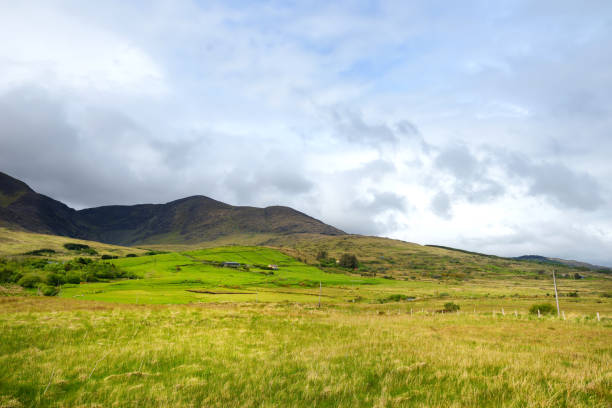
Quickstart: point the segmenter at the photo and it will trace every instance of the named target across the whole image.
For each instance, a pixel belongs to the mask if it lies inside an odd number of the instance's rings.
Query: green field
[[[563,317],[529,314],[533,304],[554,303],[551,266],[365,237],[341,238],[282,247],[230,246],[207,248],[184,247],[179,251],[144,256],[146,249],[118,248],[123,257],[104,261],[98,255],[67,261],[73,252],[61,250],[64,241],[58,241],[59,255],[28,257],[22,253],[43,247],[33,238],[3,260],[4,276],[39,275],[47,285],[50,274],[81,273],[82,283],[63,283],[57,297],[36,296],[41,291],[8,283],[0,285],[0,407],[57,406],[105,407],[109,406],[318,407],[478,407],[609,407],[612,403],[612,278],[606,274],[556,266]],[[356,252],[361,264],[354,270],[336,266],[334,261],[321,268],[315,258],[323,248],[333,257]],[[95,277],[91,271],[108,269],[131,279]],[[460,306],[459,312],[441,313],[449,302]],[[222,262],[240,262],[240,268],[222,267]]]

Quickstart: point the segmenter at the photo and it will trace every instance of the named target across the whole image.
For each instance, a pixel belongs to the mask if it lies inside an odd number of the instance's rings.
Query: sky
[[[28,183],[32,188],[78,209],[111,204],[162,203],[193,195],[205,195],[233,205],[287,205],[351,233],[384,236],[422,244],[437,244],[504,256],[535,254],[612,265],[612,1],[550,1],[198,1],[176,0],[83,2],[79,1],[0,1],[0,170]]]

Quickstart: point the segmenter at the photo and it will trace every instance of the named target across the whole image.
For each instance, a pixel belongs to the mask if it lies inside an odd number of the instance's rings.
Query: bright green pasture
[[[121,259],[113,261],[119,268],[138,274],[142,279],[72,285],[64,285],[60,296],[127,303],[170,303],[270,301],[316,302],[319,296],[319,283],[324,286],[326,292],[323,296],[329,301],[350,301],[356,296],[349,290],[339,292],[333,288],[343,287],[347,288],[372,285],[398,286],[395,282],[390,282],[383,279],[361,277],[338,273],[327,273],[315,267],[307,265],[273,249],[256,247],[225,247],[180,253],[174,253]],[[251,265],[250,269],[220,267],[211,263],[228,261]],[[278,270],[271,271],[251,266],[277,264]],[[196,291],[216,293],[199,293]]]

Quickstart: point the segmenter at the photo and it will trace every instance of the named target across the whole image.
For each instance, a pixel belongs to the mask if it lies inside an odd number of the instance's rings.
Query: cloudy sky
[[[199,193],[235,205],[288,205],[349,232],[386,236],[424,244],[433,243],[501,255],[537,254],[584,260],[612,266],[612,2],[604,1],[301,1],[30,1],[0,1],[0,170],[25,181],[34,189],[78,208],[111,204],[160,203]]]

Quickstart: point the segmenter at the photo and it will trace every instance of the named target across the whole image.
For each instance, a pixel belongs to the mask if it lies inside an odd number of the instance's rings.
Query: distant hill
[[[157,243],[180,244],[215,240],[226,236],[238,234],[264,234],[283,235],[302,234],[345,235],[342,231],[289,207],[275,206],[261,208],[229,205],[204,196],[194,196],[162,204],[145,204],[129,206],[105,206],[77,211],[58,201],[38,193],[21,181],[0,172],[0,226],[34,232],[66,236],[120,245],[131,245],[145,243]]]
[[[567,260],[558,258],[554,258],[546,257],[538,255],[525,255],[513,258],[513,259],[519,260],[530,261],[549,264],[555,264],[573,267],[574,268],[579,268],[587,270],[608,271],[612,271],[612,268],[607,267],[574,260]]]
[[[579,269],[598,271],[607,273],[612,272],[612,268],[573,260],[567,260],[559,258],[554,258],[537,255],[526,255],[515,257],[509,257],[507,258],[475,252],[449,247],[437,245],[426,245],[426,246],[454,251],[462,252],[467,254],[511,260],[535,262],[538,263],[545,264],[566,266]]]

